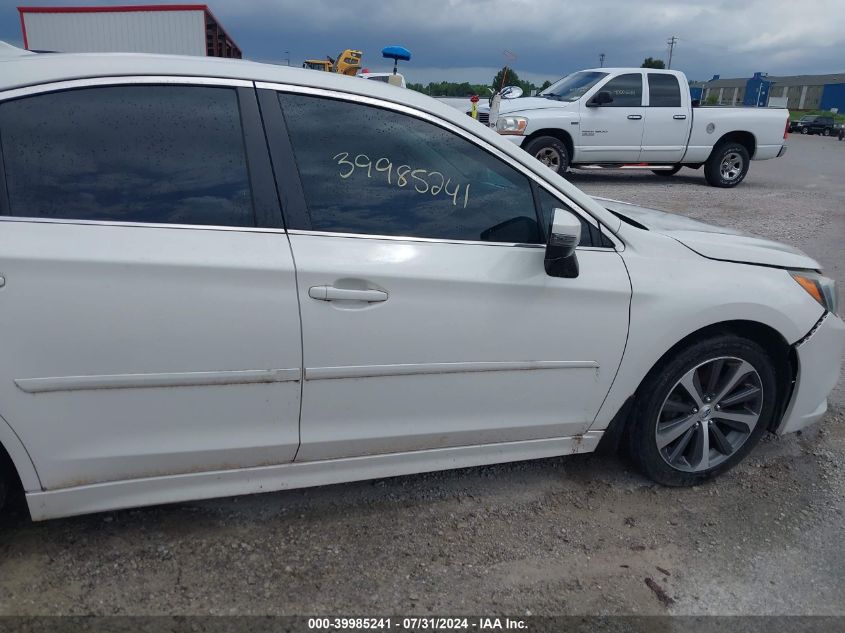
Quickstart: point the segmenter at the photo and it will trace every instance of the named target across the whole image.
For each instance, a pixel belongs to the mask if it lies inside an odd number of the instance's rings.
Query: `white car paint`
[[[571,138],[573,146],[572,164],[588,165],[600,163],[635,163],[696,165],[705,162],[720,139],[731,132],[747,132],[754,136],[756,148],[752,156],[753,161],[777,158],[785,144],[784,133],[789,114],[785,109],[725,107],[692,107],[686,76],[679,71],[632,68],[593,68],[583,72],[600,72],[608,74],[575,102],[563,102],[541,97],[526,97],[502,101],[499,116],[520,116],[526,118],[528,122],[523,134],[505,137],[520,147],[531,135],[542,135],[551,130],[565,133]],[[643,102],[637,107],[589,107],[587,103],[611,81],[618,76],[633,73],[643,75]],[[649,102],[648,74],[670,75],[678,79],[681,87],[681,107],[651,107]]]
[[[0,100],[80,84],[217,82],[270,90],[303,90],[375,104],[439,122],[508,162],[604,233],[613,246],[577,249],[581,275],[572,279],[547,277],[541,247],[294,231],[100,222],[0,220],[0,316],[6,352],[0,359],[0,439],[20,475],[33,519],[40,519],[127,507],[316,485],[594,450],[614,416],[663,354],[684,337],[714,323],[745,321],[766,325],[796,349],[800,374],[779,431],[796,430],[821,418],[839,367],[845,327],[794,282],[785,267],[818,268],[818,264],[800,252],[697,223],[671,222],[659,214],[590,198],[494,132],[432,98],[353,78],[239,61],[136,55],[11,55],[0,58]],[[328,287],[366,293],[333,303],[321,300]],[[616,212],[652,229],[635,228]]]

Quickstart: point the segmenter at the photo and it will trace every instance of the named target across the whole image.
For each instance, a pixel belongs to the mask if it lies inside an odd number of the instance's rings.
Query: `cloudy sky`
[[[335,56],[343,47],[363,49],[367,68],[386,71],[388,64],[380,56],[381,47],[396,43],[410,48],[414,57],[403,69],[409,81],[451,80],[488,83],[500,66],[508,62],[522,77],[538,83],[584,67],[597,66],[599,53],[606,53],[606,65],[639,66],[647,55],[666,59],[668,36],[678,36],[672,67],[686,71],[691,79],[708,79],[714,74],[746,77],[757,71],[782,74],[845,72],[845,0],[569,0],[355,0],[207,0],[207,4],[250,59],[280,61],[287,57],[297,66],[307,57]],[[22,39],[17,6],[60,5],[154,4],[155,0],[47,0],[0,0],[0,39],[19,45]],[[512,51],[517,59],[509,62],[503,51]]]

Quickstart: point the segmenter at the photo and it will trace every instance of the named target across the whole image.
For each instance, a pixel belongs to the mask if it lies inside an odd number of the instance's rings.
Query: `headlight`
[[[823,276],[815,272],[795,271],[789,271],[792,277],[808,294],[827,310],[835,314],[838,312],[838,300],[835,280]]]
[[[527,126],[527,119],[523,117],[512,117],[506,116],[504,117],[499,117],[496,123],[496,129],[499,134],[506,135],[523,135]]]

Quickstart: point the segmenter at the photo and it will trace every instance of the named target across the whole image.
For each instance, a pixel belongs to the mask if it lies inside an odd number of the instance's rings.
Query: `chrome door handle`
[[[629,115],[626,117],[630,120],[640,120],[642,119],[642,115],[632,114],[630,115]]]
[[[388,293],[378,290],[363,290],[338,288],[331,286],[314,286],[309,289],[309,297],[317,300],[328,301],[342,300],[353,301],[361,301],[373,303],[386,301],[388,298]]]
[[[681,114],[677,114],[673,116],[673,119],[678,120],[684,120],[687,118],[686,115]]]

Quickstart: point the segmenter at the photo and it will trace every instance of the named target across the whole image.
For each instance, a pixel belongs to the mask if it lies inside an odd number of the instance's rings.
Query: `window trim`
[[[488,144],[482,139],[446,120],[410,106],[368,96],[335,90],[277,83],[256,81],[256,85],[263,108],[264,102],[260,96],[264,90],[276,102],[284,131],[282,146],[277,149],[273,159],[275,165],[278,158],[285,161],[286,165],[296,165],[295,157],[280,103],[275,93],[298,94],[352,102],[393,111],[419,119],[437,126],[462,138],[501,161],[528,179],[532,187],[537,186],[555,191],[552,195],[565,200],[568,208],[597,228],[601,225],[596,218],[536,174],[494,146]],[[537,248],[545,248],[545,244],[535,244],[430,238],[356,233],[328,232],[312,229],[297,168],[294,172],[301,205],[296,212],[305,214],[308,219],[308,228],[289,228],[288,233],[296,235],[318,235],[351,238],[495,246]],[[624,245],[608,228],[600,232],[609,238],[614,247],[591,246],[578,248],[608,251],[624,251]],[[268,140],[273,154],[275,142],[268,129]],[[283,212],[286,216],[286,226],[294,226],[287,219],[288,207],[283,204]],[[535,214],[540,213],[534,198]],[[282,176],[279,180],[288,181],[292,179]]]
[[[254,83],[250,80],[202,77],[147,75],[134,75],[118,77],[100,77],[44,83],[0,92],[0,104],[18,99],[65,91],[89,88],[103,88],[133,85],[166,86],[200,86],[233,88],[235,92],[252,204],[254,226],[232,226],[224,225],[160,223],[112,220],[90,220],[67,218],[47,218],[10,215],[11,210],[2,151],[2,139],[0,139],[0,221],[32,222],[37,223],[88,225],[215,230],[231,230],[245,232],[256,232],[260,229],[283,229],[283,221],[278,199],[273,188],[272,169],[267,152],[262,122],[255,95]]]

